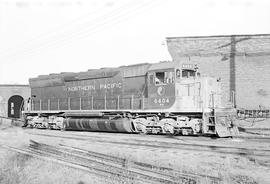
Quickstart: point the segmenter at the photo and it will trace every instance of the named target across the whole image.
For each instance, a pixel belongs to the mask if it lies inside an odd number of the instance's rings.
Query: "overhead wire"
[[[34,43],[34,45],[30,46],[30,49],[28,45],[28,47],[24,47],[19,49],[19,53],[20,51],[22,55],[24,51],[25,53],[29,52],[31,50],[36,50],[43,45],[50,44],[51,41],[52,43],[56,42],[60,39],[62,35],[58,34],[57,34],[51,37],[47,41],[41,40],[41,43]],[[96,23],[97,20],[98,22],[101,18],[101,20],[107,16],[110,16],[118,12],[121,12],[123,8],[124,10],[128,4],[129,5],[131,3],[127,3],[122,6],[110,12],[106,15],[106,14],[90,20],[88,23],[92,23],[93,27]],[[67,32],[63,32],[65,37],[67,33],[68,34],[71,35],[71,33],[77,32],[75,31],[69,31]],[[8,54],[11,55],[18,55],[18,53],[14,53],[16,54]],[[78,27],[74,28],[77,29],[78,29]]]
[[[32,48],[29,49],[22,53],[21,54],[21,55],[34,54],[34,52],[40,50],[48,48],[57,46],[59,44],[64,43],[68,44],[67,42],[77,37],[78,38],[89,35],[89,34],[93,34],[98,31],[98,30],[107,26],[106,24],[110,23],[114,21],[117,21],[119,14],[117,17],[116,15],[122,12],[119,10],[120,11],[112,15],[109,18],[103,17],[107,15],[105,15],[102,17],[98,17],[98,19],[104,19],[100,22],[97,22],[93,24],[92,25],[90,21],[86,26],[85,24],[86,27],[81,30],[77,31],[69,32],[63,37],[58,37],[59,35],[56,36],[52,38],[53,40],[44,44],[38,45],[38,47]],[[193,53],[193,55],[198,55],[202,56],[203,55],[205,56],[210,55],[208,56],[215,55],[230,54],[231,52],[226,53],[218,51],[214,51],[213,49],[210,49],[206,50],[201,50],[196,53]],[[214,38],[216,37],[212,37],[210,38],[203,38],[203,40],[219,40],[223,37],[219,38],[221,37]],[[256,37],[251,39],[258,39],[262,40],[267,38],[261,37]],[[190,41],[191,40],[197,41],[198,38],[186,38]],[[190,53],[186,53],[183,55],[190,55]],[[261,52],[259,55],[261,54],[265,54],[265,52]],[[201,53],[202,51],[205,52],[209,52],[207,53]],[[238,53],[242,54],[246,53],[242,53],[238,52]],[[256,51],[260,52],[260,50]],[[226,37],[230,38],[229,36]],[[109,19],[112,18],[114,19]],[[245,36],[247,35],[242,35]],[[60,45],[63,46],[65,45]],[[213,53],[208,53],[211,52]]]
[[[79,33],[81,34],[78,34],[78,31],[72,32],[63,39],[56,39],[53,43],[55,44],[49,43],[49,45],[47,47],[51,45],[51,47],[54,46],[56,46],[59,41],[61,42],[66,41],[66,42],[73,38],[74,39],[75,37],[80,38],[84,37],[90,34],[90,33],[92,34],[98,31],[99,31],[99,29],[106,27],[110,24],[114,25],[127,18],[128,18],[128,15],[134,13],[139,10],[143,8],[147,5],[151,5],[153,3],[147,2],[149,3],[143,3],[135,8],[132,9],[132,11],[129,10],[123,14],[124,13],[120,11],[120,15],[119,12],[117,14],[115,13],[111,15],[111,14],[112,13],[108,14],[112,16],[108,17],[108,15],[107,15],[97,18],[102,20],[100,21],[102,22],[97,22],[94,24],[92,24],[87,27],[82,31],[82,29]],[[34,48],[32,49],[27,51],[27,53],[32,52],[36,50],[38,48]],[[44,46],[40,46],[40,50],[41,49],[45,46],[47,45],[42,45]],[[25,54],[27,54],[26,53],[22,53]],[[123,17],[124,15],[124,19]]]
[[[63,29],[63,27],[65,27],[70,26],[70,25],[83,20],[83,19],[88,18],[88,17],[96,14],[105,9],[103,8],[105,7],[101,7],[93,12],[88,13],[80,16],[74,19],[63,24],[57,26],[47,31],[37,35],[33,37],[28,40],[25,40],[18,44],[18,46],[22,46],[25,47],[25,45],[31,44],[31,43],[36,41],[41,40],[45,37],[47,37],[51,35],[52,34],[56,34],[54,33],[60,30],[58,29]],[[0,50],[0,54],[4,52],[9,52],[7,51],[14,49],[10,47],[4,50]]]

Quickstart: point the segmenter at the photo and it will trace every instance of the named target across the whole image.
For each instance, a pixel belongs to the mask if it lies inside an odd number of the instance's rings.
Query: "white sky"
[[[85,71],[91,68],[112,67],[147,62],[158,62],[164,60],[171,60],[165,42],[165,37],[235,34],[253,34],[270,33],[270,1],[266,0],[152,0],[27,0],[0,0],[0,84],[27,84],[30,77],[35,77],[42,74]]]

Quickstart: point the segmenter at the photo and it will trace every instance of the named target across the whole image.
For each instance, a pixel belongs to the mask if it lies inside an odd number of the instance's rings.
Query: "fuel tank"
[[[125,118],[121,119],[114,119],[110,120],[108,119],[104,119],[76,118],[67,118],[66,120],[65,118],[63,125],[63,129],[68,130],[76,130],[93,131],[112,132],[130,133],[135,132],[136,132],[133,124],[131,120]]]

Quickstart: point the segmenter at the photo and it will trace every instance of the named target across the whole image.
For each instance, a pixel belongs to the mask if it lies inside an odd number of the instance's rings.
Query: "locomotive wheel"
[[[134,120],[133,119],[133,124],[136,130],[136,132],[144,134],[147,134],[146,128],[147,122],[148,121],[144,118],[138,118]]]
[[[174,131],[173,136],[179,135],[179,131],[175,130]]]
[[[171,118],[164,118],[166,119],[162,119],[160,122],[160,123],[162,126],[162,131],[167,134],[168,132],[171,136],[172,135],[176,134],[175,127],[174,129],[175,121],[175,120]]]
[[[140,124],[141,127],[139,132],[140,134],[144,134],[144,135],[148,134],[148,133],[145,126],[141,125]]]

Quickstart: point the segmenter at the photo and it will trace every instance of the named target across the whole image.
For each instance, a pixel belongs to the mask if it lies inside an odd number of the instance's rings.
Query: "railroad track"
[[[234,137],[237,138],[246,139],[250,141],[259,141],[270,142],[269,128],[245,128],[244,127],[244,132],[250,134],[250,136],[244,135],[246,136],[241,135],[237,136]],[[0,115],[0,119],[8,119],[12,121],[12,124],[17,125],[24,122],[24,121],[20,119],[7,117],[1,116]],[[255,131],[266,131],[267,133],[268,134],[262,133],[258,133]],[[243,131],[240,127],[240,130],[238,131]],[[73,134],[71,135],[78,136],[74,134]],[[94,137],[92,136],[86,136],[89,137]],[[174,137],[174,138],[178,139],[175,137]],[[261,135],[263,136],[258,136]],[[253,136],[254,135],[256,136]]]
[[[264,136],[269,137],[270,135],[270,128],[239,128],[239,131],[246,133],[246,134],[253,135],[253,137],[258,136]],[[248,136],[250,137],[252,136]]]
[[[122,179],[127,180],[132,183],[136,182],[136,183],[140,182],[145,183],[158,183],[175,184],[180,183],[171,179],[164,179],[164,177],[160,176],[159,177],[151,175],[133,171],[126,170],[126,169],[107,164],[100,161],[92,160],[88,158],[85,158],[81,156],[63,151],[57,150],[47,146],[34,144],[31,144],[29,149],[23,149],[5,145],[1,145],[1,147],[9,149],[9,150],[28,155],[44,160],[55,162],[66,166],[85,171],[115,180],[121,180]],[[189,180],[185,183],[195,183],[197,181]]]
[[[99,153],[71,146],[60,144],[61,146],[73,149],[77,151],[81,154],[84,153],[88,156],[100,158],[104,160],[109,160],[107,161],[117,163],[119,164],[124,163],[121,165],[127,165],[130,167],[139,169],[143,171],[148,171],[153,172],[157,174],[160,174],[165,175],[169,173],[175,176],[182,177],[182,179],[191,178],[199,180],[199,178],[205,178],[213,183],[218,183],[222,180],[220,178],[212,176],[199,174],[186,173],[177,171],[171,168],[165,167],[156,166],[151,164],[140,162],[127,160],[123,158],[117,157],[111,155]]]
[[[205,181],[206,178],[211,183],[220,183],[222,179],[215,177],[183,173],[177,172],[169,168],[159,167],[154,166],[149,164],[138,162],[131,162],[125,159],[95,152],[81,149],[64,145],[54,146],[41,143],[35,141],[31,141],[29,147],[24,149],[13,147],[6,145],[0,145],[0,146],[19,153],[29,155],[38,158],[48,160],[59,163],[64,165],[110,178],[123,179],[127,180],[132,183],[134,182],[151,183],[164,183],[169,184],[186,183],[193,184],[200,183],[203,177]]]
[[[80,136],[74,136],[76,135],[71,136],[67,135],[67,136],[47,134],[33,133],[29,133],[29,134],[48,137],[62,138],[69,139],[85,141],[89,141],[89,140],[102,143],[106,143],[122,145],[141,147],[168,149],[173,149],[198,151],[203,152],[219,153],[233,155],[243,156],[264,157],[270,157],[270,149],[259,149],[239,147],[229,146],[213,145],[209,144],[187,143],[180,143],[182,142],[176,143],[165,142],[157,141],[159,142],[147,140],[147,142],[143,142],[140,140],[133,139],[128,141],[129,142],[123,141],[115,141],[103,139],[101,140],[93,137],[89,138]]]
[[[175,179],[162,176],[158,176],[154,175],[151,173],[143,173],[133,170],[129,170],[124,167],[120,166],[120,167],[116,164],[108,163],[107,161],[94,158],[92,158],[83,154],[82,155],[77,152],[66,149],[63,149],[55,147],[37,143],[32,143],[30,146],[33,152],[34,152],[51,156],[61,160],[63,160],[77,164],[99,172],[103,174],[108,174],[110,175],[128,179],[130,181],[140,181],[152,183],[179,183],[171,179]]]
[[[138,162],[133,162],[129,160],[122,158],[96,152],[86,150],[78,148],[65,145],[60,145],[60,147],[43,144],[32,141],[30,147],[35,150],[44,152],[45,150],[47,155],[50,151],[51,156],[56,155],[66,156],[69,158],[74,158],[75,161],[81,160],[83,164],[87,163],[94,164],[95,169],[100,168],[107,168],[106,171],[108,170],[116,172],[115,174],[119,175],[124,173],[123,177],[127,177],[131,180],[142,180],[143,182],[166,183],[200,183],[201,178],[207,179],[207,181],[211,181],[211,183],[220,183],[220,179],[216,177],[212,177],[203,175],[199,175],[176,172],[169,168],[161,167],[154,166],[149,164]]]
[[[5,119],[12,120],[18,122],[23,122],[25,121],[17,118],[8,117],[4,116],[0,116],[0,119]]]

